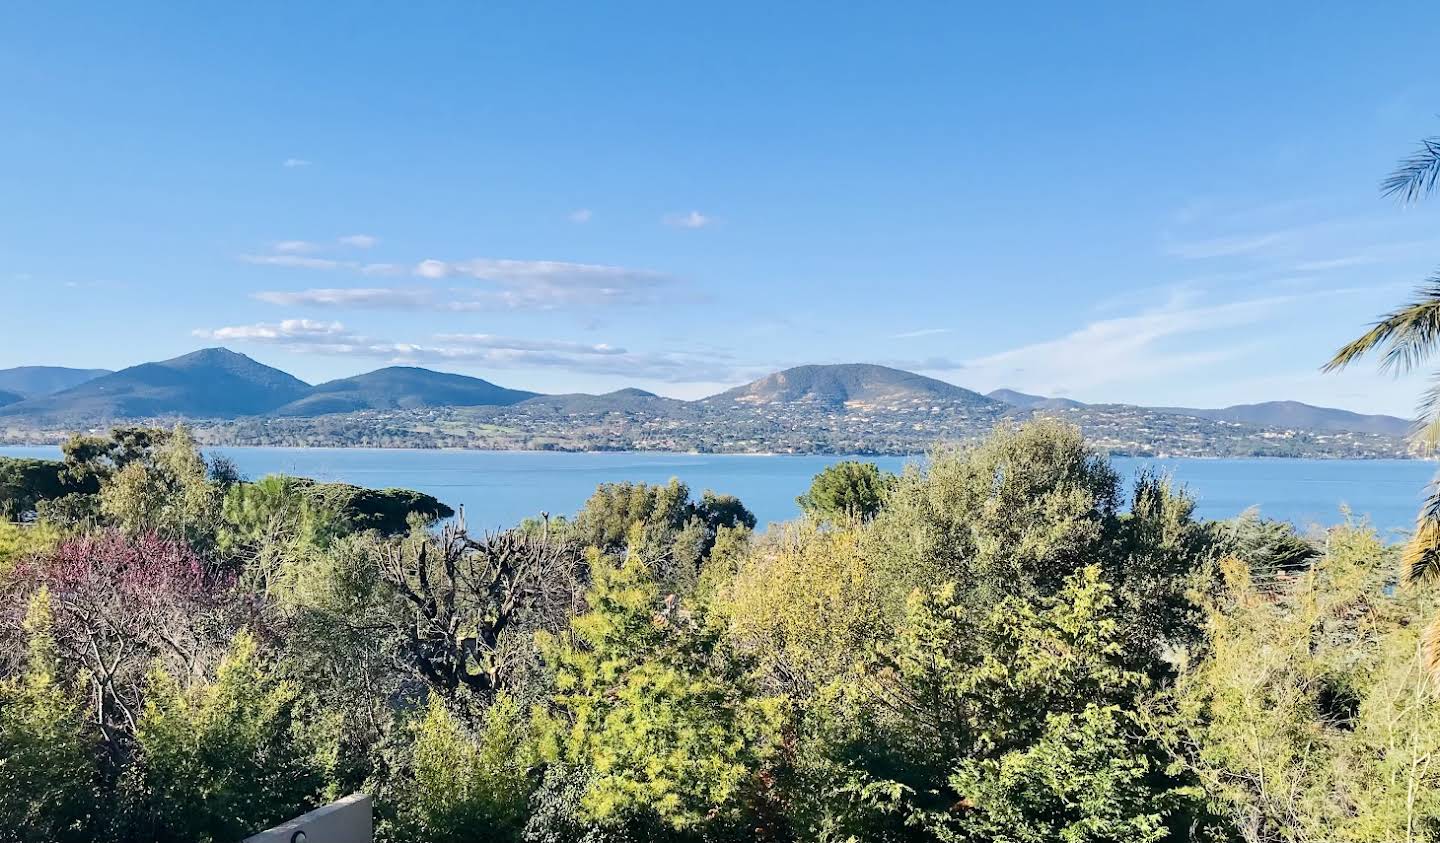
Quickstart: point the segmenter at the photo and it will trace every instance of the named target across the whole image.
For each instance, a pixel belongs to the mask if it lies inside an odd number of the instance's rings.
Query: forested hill
[[[52,394],[111,373],[109,369],[80,369],[52,366],[23,366],[0,370],[0,390],[24,397],[36,397]]]
[[[275,410],[277,416],[310,416],[378,409],[403,409],[446,406],[505,406],[535,397],[538,393],[504,388],[483,379],[413,367],[397,366],[320,384],[301,397]]]
[[[312,387],[289,374],[223,348],[209,348],[161,362],[141,364],[90,380],[59,392],[0,408],[0,415],[38,420],[73,421],[129,419],[174,416],[193,418],[232,418],[269,412],[308,393]]]

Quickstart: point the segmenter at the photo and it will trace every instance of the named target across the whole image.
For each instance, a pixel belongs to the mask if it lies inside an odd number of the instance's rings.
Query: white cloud
[[[664,224],[674,227],[693,229],[699,229],[711,225],[716,221],[714,217],[708,216],[698,211],[693,210],[686,213],[675,213],[667,214],[663,219]]]
[[[311,166],[312,162],[306,159],[293,157],[285,159],[282,163],[282,166],[286,168],[298,168]]]
[[[321,247],[317,244],[309,241],[301,240],[286,240],[276,242],[273,246],[273,250],[277,252],[293,254],[317,251]]]
[[[420,262],[415,268],[415,274],[421,277],[432,279],[438,279],[443,278],[450,273],[449,265],[442,261],[432,259],[428,259]]]
[[[909,331],[892,335],[891,339],[908,339],[939,335],[950,333],[952,329],[946,328],[928,328]]]
[[[1217,334],[1227,329],[1254,324],[1278,315],[1296,296],[1273,296],[1200,306],[1193,294],[1176,294],[1168,304],[1136,314],[1092,322],[1056,339],[1034,343],[967,361],[965,367],[976,384],[984,387],[1009,386],[1043,394],[1053,394],[1177,374],[1253,353],[1253,343],[1209,340],[1199,349],[1175,348],[1173,341],[1191,335]]]
[[[440,342],[458,344],[468,347],[523,350],[530,351],[553,351],[578,354],[601,355],[619,355],[627,353],[626,349],[603,343],[593,344],[552,340],[526,340],[487,334],[439,334],[434,338]]]
[[[421,308],[431,306],[434,300],[434,291],[426,288],[319,288],[292,292],[280,291],[264,291],[253,294],[255,299],[269,303],[288,306],[344,307],[355,308]]]
[[[280,254],[258,255],[240,255],[240,260],[250,264],[312,269],[332,270],[346,267],[349,263],[332,259],[312,257],[295,254]]]
[[[277,322],[194,330],[194,335],[218,341],[269,344],[297,353],[364,357],[397,364],[466,363],[487,368],[522,369],[555,369],[588,374],[624,376],[638,380],[649,379],[680,383],[732,381],[737,371],[724,354],[693,352],[632,352],[606,344],[592,344],[561,340],[515,338],[489,334],[441,334],[425,342],[397,342],[356,334],[339,322],[302,319],[289,319]]]
[[[373,247],[379,243],[379,239],[373,236],[364,234],[353,234],[344,236],[338,238],[338,242],[342,245],[362,249],[368,249]]]
[[[581,208],[573,211],[568,215],[569,221],[581,224],[589,222],[592,218],[593,214],[591,210],[587,208]]]

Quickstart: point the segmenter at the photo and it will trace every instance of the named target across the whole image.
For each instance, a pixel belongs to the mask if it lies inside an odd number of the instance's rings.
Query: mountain
[[[849,405],[885,405],[897,403],[939,402],[986,408],[994,407],[997,403],[982,395],[945,382],[904,371],[873,364],[800,365],[702,400],[711,405],[733,403],[757,405],[801,403],[837,408]]]
[[[1404,437],[1412,429],[1412,422],[1401,418],[1384,415],[1366,415],[1340,409],[1320,407],[1294,401],[1272,401],[1253,404],[1236,405],[1218,409],[1201,409],[1177,407],[1160,409],[1165,412],[1202,418],[1261,426],[1327,432],[1351,432],[1376,433]]]
[[[986,393],[986,397],[1012,406],[1024,409],[1076,409],[1088,406],[1080,402],[1065,398],[1053,398],[1029,394],[1002,388]]]
[[[434,371],[422,368],[395,366],[320,384],[301,397],[273,411],[276,416],[311,416],[379,409],[407,409],[448,406],[501,406],[514,404],[537,396],[534,392],[508,389],[478,378]]]
[[[1237,405],[1216,409],[1177,407],[1135,407],[1154,412],[1263,427],[1303,430],[1315,432],[1343,432],[1368,433],[1405,437],[1413,427],[1411,421],[1393,416],[1361,414],[1341,409],[1320,407],[1294,401],[1271,401],[1262,403]],[[1007,389],[998,389],[988,393],[988,397],[1022,409],[1035,410],[1064,410],[1094,407],[1124,408],[1137,405],[1090,405],[1069,399],[1038,396]]]
[[[111,373],[105,369],[82,369],[48,366],[23,366],[9,369],[0,369],[0,390],[20,395],[24,397],[37,397],[52,394]]]
[[[524,401],[511,408],[511,412],[521,412],[561,416],[566,415],[590,415],[614,412],[627,413],[673,414],[683,412],[688,408],[688,402],[662,397],[644,390],[633,388],[625,388],[600,395],[581,393],[537,396]]]
[[[6,406],[20,402],[25,400],[24,396],[12,391],[0,390],[0,407]]]
[[[202,419],[231,418],[268,412],[309,392],[310,386],[286,373],[259,363],[246,356],[223,348],[209,348],[164,361],[142,364],[90,380],[52,395],[38,397],[0,408],[0,416],[18,416],[30,419],[82,419],[91,420],[177,416]]]

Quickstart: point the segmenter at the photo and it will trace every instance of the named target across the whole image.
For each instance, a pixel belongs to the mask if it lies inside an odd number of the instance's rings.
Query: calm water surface
[[[793,518],[798,512],[794,498],[805,491],[813,475],[842,457],[807,456],[698,455],[661,453],[578,453],[309,448],[222,448],[213,450],[231,457],[249,479],[278,472],[372,487],[403,487],[426,491],[453,506],[464,506],[472,527],[504,527],[543,510],[556,514],[573,514],[599,483],[625,480],[657,483],[678,477],[698,493],[706,488],[737,495],[765,523]],[[1300,526],[1335,523],[1345,505],[1388,533],[1409,526],[1436,464],[1418,461],[1132,459],[1116,458],[1113,463],[1126,479],[1145,465],[1168,471],[1196,497],[1200,516],[1226,518],[1257,505],[1268,516],[1290,520]],[[58,447],[18,448],[0,448],[0,455],[57,458]],[[907,458],[868,458],[891,471],[901,469]]]

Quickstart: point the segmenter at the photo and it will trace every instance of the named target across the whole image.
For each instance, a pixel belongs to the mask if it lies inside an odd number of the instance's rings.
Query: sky
[[[1379,195],[1379,181],[1426,136],[1440,135],[1440,87],[1432,72],[1440,4],[1338,2],[1014,4],[904,3],[138,3],[8,5],[0,29],[0,364],[119,368],[220,344],[315,383],[400,362],[473,375],[509,386],[556,393],[638,387],[682,398],[700,397],[781,368],[808,363],[873,362],[915,371],[983,392],[1000,387],[1088,400],[1199,407],[1288,398],[1362,411],[1409,415],[1428,373],[1395,378],[1365,361],[1343,374],[1321,375],[1321,363],[1440,268],[1440,200],[1407,208]]]

